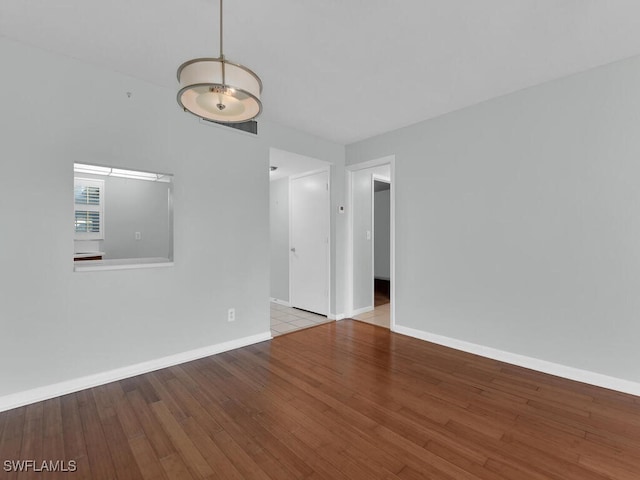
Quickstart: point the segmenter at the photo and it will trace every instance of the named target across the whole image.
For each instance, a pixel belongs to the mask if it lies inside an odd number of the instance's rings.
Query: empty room
[[[243,0],[64,0],[0,1],[0,231],[0,479],[54,478],[113,479],[238,479],[637,480],[640,476],[640,140],[640,4],[626,0],[347,1]]]

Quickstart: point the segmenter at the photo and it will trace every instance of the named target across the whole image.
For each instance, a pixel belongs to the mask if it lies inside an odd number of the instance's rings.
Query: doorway
[[[379,177],[373,174],[373,239],[374,243],[373,246],[374,258],[373,262],[374,278],[374,310],[386,305],[387,313],[391,302],[390,293],[390,270],[391,252],[390,248],[391,232],[391,203],[390,190],[391,186],[390,179]],[[381,319],[385,326],[389,327],[389,319],[387,314],[386,319]]]
[[[394,156],[347,167],[348,211],[348,238],[347,287],[347,317],[395,330],[395,283],[394,278],[395,260],[395,215]]]
[[[273,336],[327,322],[330,305],[330,164],[320,160],[272,148],[270,152],[270,219],[271,241],[271,330]]]

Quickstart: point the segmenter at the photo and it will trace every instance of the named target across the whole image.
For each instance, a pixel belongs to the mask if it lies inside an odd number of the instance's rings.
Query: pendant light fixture
[[[183,109],[202,119],[222,123],[238,123],[250,121],[260,114],[262,107],[260,99],[262,88],[262,83],[259,77],[252,71],[244,66],[227,61],[223,53],[223,0],[219,0],[220,8],[220,55],[216,58],[199,58],[187,61],[178,68],[177,75],[180,89],[177,95],[177,102]]]

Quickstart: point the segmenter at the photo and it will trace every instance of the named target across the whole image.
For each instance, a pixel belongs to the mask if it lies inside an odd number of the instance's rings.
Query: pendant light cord
[[[219,21],[220,25],[219,34],[220,58],[224,58],[223,51],[223,0],[219,0]]]
[[[222,73],[222,82],[224,88],[226,86],[225,71],[225,64],[223,50],[223,0],[219,0],[220,4],[220,20],[219,18],[220,24],[220,54]]]

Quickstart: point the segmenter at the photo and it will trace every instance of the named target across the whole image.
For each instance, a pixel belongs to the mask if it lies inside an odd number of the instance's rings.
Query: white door
[[[290,302],[293,307],[310,311],[327,316],[328,309],[329,219],[328,171],[316,173],[291,179],[290,266]]]

